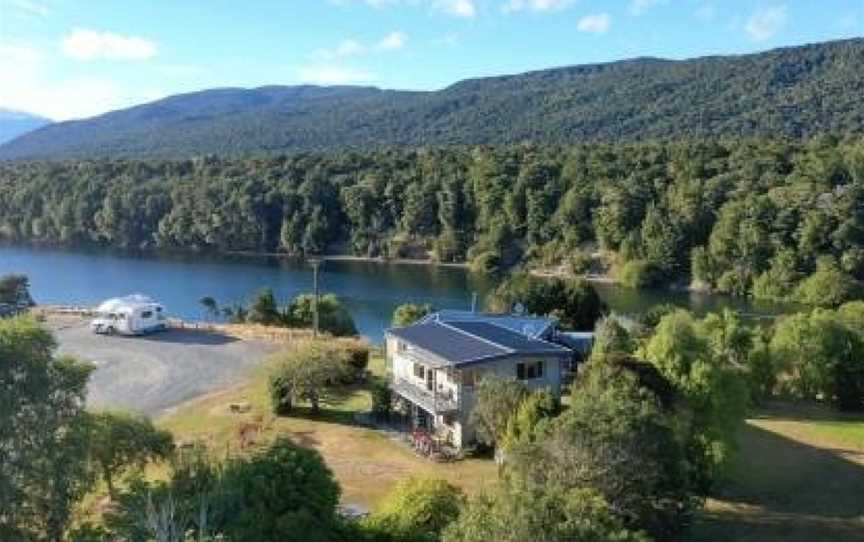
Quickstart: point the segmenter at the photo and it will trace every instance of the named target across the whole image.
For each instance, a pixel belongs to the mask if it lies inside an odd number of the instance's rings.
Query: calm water
[[[312,271],[301,262],[265,256],[221,256],[164,254],[12,247],[0,247],[0,274],[23,273],[30,277],[32,294],[38,303],[53,304],[95,305],[106,298],[134,293],[145,293],[164,303],[169,314],[187,319],[200,319],[204,313],[198,301],[205,296],[213,296],[221,306],[245,301],[257,290],[265,286],[273,288],[281,301],[312,290]],[[375,341],[380,340],[395,307],[406,302],[429,303],[438,308],[470,309],[471,292],[477,292],[481,299],[494,285],[491,281],[458,268],[345,261],[327,261],[323,267],[320,279],[321,291],[335,293],[349,309],[361,333]],[[599,293],[614,311],[625,313],[641,312],[658,303],[671,302],[702,313],[728,306],[755,315],[769,315],[782,312],[783,307],[774,305],[755,305],[728,298],[667,291],[629,291],[599,284]]]

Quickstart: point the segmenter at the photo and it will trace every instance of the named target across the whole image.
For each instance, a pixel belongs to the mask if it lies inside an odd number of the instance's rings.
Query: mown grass
[[[692,539],[698,541],[734,541],[835,542],[864,540],[864,416],[842,415],[821,407],[784,404],[779,403],[756,411],[743,427],[740,450],[732,467],[729,480],[720,487],[717,497],[708,501],[706,509],[699,517],[694,529]]]
[[[306,408],[296,408],[292,416],[276,417],[270,411],[265,368],[253,375],[249,381],[237,387],[197,399],[162,417],[158,422],[160,426],[173,432],[179,442],[195,440],[203,442],[217,454],[245,453],[239,448],[238,428],[245,424],[260,422],[263,429],[258,441],[261,445],[279,436],[288,436],[298,443],[318,450],[338,479],[343,491],[343,502],[371,507],[399,481],[410,476],[432,476],[447,479],[471,494],[497,478],[495,463],[489,460],[472,459],[446,464],[439,464],[417,456],[404,444],[393,440],[383,432],[365,427],[357,422],[355,414],[369,411],[371,404],[371,396],[366,386],[356,386],[348,390],[335,401],[324,406],[319,414],[313,414]],[[374,376],[383,375],[384,363],[380,356],[374,356],[370,363],[370,369]],[[231,414],[229,404],[247,401],[251,407],[250,413]]]

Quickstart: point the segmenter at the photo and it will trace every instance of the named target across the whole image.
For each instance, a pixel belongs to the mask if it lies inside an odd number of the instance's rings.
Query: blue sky
[[[465,78],[643,56],[674,58],[758,51],[775,47],[864,35],[864,0],[349,0],[0,0],[0,107],[28,111],[59,119],[84,117],[181,92],[228,86],[252,87],[271,84],[366,84],[389,88],[438,89]]]

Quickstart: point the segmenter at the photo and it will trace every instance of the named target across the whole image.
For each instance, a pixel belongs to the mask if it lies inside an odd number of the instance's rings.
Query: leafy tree
[[[278,414],[289,414],[298,401],[305,400],[310,403],[313,413],[319,413],[321,403],[329,401],[333,393],[343,386],[342,381],[348,368],[344,358],[340,359],[340,350],[330,342],[318,341],[310,341],[293,347],[275,355],[271,360],[269,383],[272,409]]]
[[[377,380],[373,382],[371,391],[372,401],[372,413],[378,420],[388,420],[392,414],[394,393],[386,381]]]
[[[0,389],[4,390],[0,395],[0,513],[0,540],[60,541],[71,518],[73,505],[85,494],[92,481],[87,463],[89,448],[89,424],[84,410],[87,383],[93,368],[69,358],[54,358],[56,344],[50,333],[28,318],[0,319]]]
[[[645,347],[645,355],[673,385],[692,408],[694,429],[697,436],[695,444],[701,451],[705,471],[704,483],[709,484],[722,473],[735,446],[737,432],[746,408],[748,394],[745,370],[741,364],[737,330],[734,324],[728,324],[733,331],[725,336],[713,318],[701,323],[686,311],[678,310],[663,317]]]
[[[541,434],[530,444],[512,447],[507,459],[505,474],[529,488],[559,488],[563,490],[587,489],[603,497],[616,518],[628,529],[643,530],[656,539],[673,539],[689,522],[689,518],[701,502],[697,473],[689,460],[690,429],[686,423],[687,413],[674,409],[675,399],[668,382],[643,364],[613,364],[608,359],[589,362],[587,372],[573,392],[569,409],[551,423],[540,427]]]
[[[864,338],[860,327],[848,325],[850,313],[854,310],[854,305],[847,305],[843,311],[814,310],[810,313],[800,313],[784,317],[777,324],[770,344],[771,354],[785,376],[782,380],[785,391],[797,397],[808,399],[824,399],[845,410],[864,410]]]
[[[443,530],[457,518],[465,501],[464,493],[458,488],[443,480],[427,478],[410,478],[398,483],[383,499],[376,507],[371,516],[364,521],[364,527],[375,534],[375,539],[383,541],[390,540],[400,542],[433,542],[438,541]]]
[[[801,276],[797,269],[796,255],[793,250],[785,249],[778,252],[772,260],[770,269],[758,276],[753,285],[753,294],[756,298],[781,300],[786,299],[791,295]]]
[[[339,486],[318,452],[297,445],[283,437],[248,456],[228,458],[219,463],[196,453],[173,468],[167,482],[147,482],[140,479],[119,495],[114,511],[108,514],[106,525],[113,539],[146,542],[153,539],[153,530],[148,525],[148,511],[168,510],[167,524],[175,532],[193,535],[197,539],[212,536],[218,539],[268,542],[273,540],[336,541],[350,539],[336,512],[340,494]]]
[[[29,279],[24,275],[17,275],[13,274],[0,277],[0,303],[5,303],[15,305],[19,305],[32,306],[34,303],[29,291]]]
[[[619,283],[626,288],[639,289],[656,286],[662,282],[661,276],[661,270],[651,263],[645,260],[638,259],[627,262],[622,266],[617,278]]]
[[[219,308],[215,298],[208,296],[200,298],[199,303],[212,318],[216,318],[219,313]]]
[[[554,487],[547,490],[512,489],[501,483],[498,487],[474,497],[460,515],[444,532],[442,540],[446,542],[484,542],[493,540],[504,542],[519,542],[528,540],[540,542],[568,542],[577,540],[581,542],[648,542],[649,538],[644,534],[628,531],[616,517],[608,504],[594,491],[580,488],[569,490]]]
[[[521,303],[529,314],[549,316],[556,318],[564,329],[593,329],[596,321],[606,312],[606,307],[595,290],[588,282],[581,279],[569,280],[557,279],[539,279],[526,274],[513,274],[500,284],[489,300],[489,307],[496,312],[511,312],[516,304]]]
[[[836,307],[855,298],[860,295],[860,285],[850,276],[839,269],[831,258],[820,260],[816,271],[809,277],[802,281],[800,285],[795,289],[794,296],[796,300],[806,304],[825,307]]]
[[[514,380],[509,380],[486,375],[482,378],[477,386],[474,406],[470,414],[471,423],[476,427],[477,437],[480,442],[491,447],[497,446],[502,440],[507,430],[507,425],[527,395],[527,391],[522,384]]]
[[[116,497],[115,478],[127,468],[143,469],[148,462],[168,459],[173,451],[173,438],[170,432],[157,429],[148,418],[125,413],[115,412],[101,412],[91,415],[91,457],[97,466],[112,498]]]
[[[265,288],[258,293],[253,300],[249,308],[246,320],[252,323],[267,325],[278,325],[282,320],[275,297],[274,292],[269,288]]]
[[[326,294],[319,297],[318,303],[319,323],[320,329],[336,336],[352,336],[357,335],[357,330],[351,315],[334,294]],[[314,295],[304,294],[296,297],[286,309],[286,320],[289,326],[311,328],[314,321]]]
[[[558,415],[560,411],[560,405],[557,399],[547,390],[537,390],[527,395],[507,422],[506,430],[501,439],[501,447],[508,449],[520,443],[529,442],[538,434],[538,426]]]
[[[295,444],[285,438],[280,438],[267,448],[247,458],[226,463],[222,477],[223,501],[225,509],[231,508],[220,531],[228,540],[242,540],[252,542],[267,542],[275,540],[290,540],[301,534],[302,539],[311,542],[329,542],[337,538],[340,528],[336,512],[340,494],[339,485],[318,452]]]
[[[594,342],[591,352],[592,357],[602,356],[619,353],[629,354],[635,350],[635,345],[628,331],[614,317],[606,316],[599,321],[595,332]]]
[[[421,319],[428,314],[433,311],[431,306],[427,304],[423,305],[409,303],[401,305],[395,309],[392,320],[392,325],[395,327],[403,327],[411,324]]]

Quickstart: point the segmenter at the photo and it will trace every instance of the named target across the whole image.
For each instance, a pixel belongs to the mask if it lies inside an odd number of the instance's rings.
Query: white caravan
[[[91,328],[95,333],[133,335],[140,335],[166,329],[167,325],[163,306],[147,296],[136,294],[123,297],[109,299],[102,303],[96,310],[97,316],[91,323]]]

